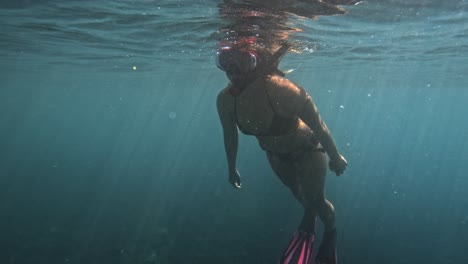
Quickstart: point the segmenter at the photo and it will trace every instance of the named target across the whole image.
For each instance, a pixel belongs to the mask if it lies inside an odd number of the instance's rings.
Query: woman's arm
[[[327,153],[330,159],[329,164],[329,168],[338,176],[342,174],[346,168],[347,162],[345,158],[339,153],[332,136],[328,128],[325,123],[321,118],[318,112],[317,108],[312,99],[310,95],[304,90],[300,88],[301,92],[301,96],[305,101],[303,104],[302,109],[299,109],[298,113],[298,117],[302,119],[312,130],[323,147]]]
[[[343,156],[338,151],[332,136],[327,126],[320,116],[318,112],[317,108],[310,95],[302,88],[285,78],[273,76],[269,80],[272,85],[269,88],[275,96],[270,96],[276,111],[286,116],[297,116],[313,131],[318,140],[322,145],[330,159],[330,168],[338,175],[342,174],[347,164],[347,163]]]
[[[276,112],[289,117],[297,116],[306,124],[310,127],[325,150],[330,158],[330,159],[334,159],[340,156],[331,135],[326,125],[319,115],[317,108],[309,94],[302,88],[285,78],[273,76],[267,81],[271,84],[268,87],[271,100]]]
[[[318,140],[322,145],[331,160],[335,160],[340,158],[340,155],[338,151],[332,136],[326,124],[319,115],[318,110],[311,97],[304,89],[300,88],[301,90],[301,97],[303,101],[302,106],[298,108],[297,115],[305,123],[311,128]]]
[[[223,129],[224,143],[228,166],[229,181],[234,187],[239,188],[241,184],[239,175],[236,168],[236,163],[238,148],[238,130],[237,125],[235,121],[233,104],[234,102],[229,94],[225,88],[218,94],[217,101],[217,108],[219,116]]]

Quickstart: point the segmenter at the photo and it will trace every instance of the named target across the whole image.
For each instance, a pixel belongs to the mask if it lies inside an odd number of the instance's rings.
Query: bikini
[[[242,133],[246,135],[261,136],[280,136],[289,134],[293,132],[298,128],[299,124],[299,118],[295,116],[296,117],[285,117],[279,114],[275,109],[271,101],[270,96],[266,88],[265,91],[269,104],[274,114],[273,115],[272,122],[267,132],[261,133],[256,133],[248,130],[243,127],[240,123],[238,118],[237,103],[237,96],[234,96],[234,111],[235,121],[239,129]],[[281,159],[291,161],[299,159],[306,151],[310,150],[310,146],[315,146],[313,151],[325,152],[323,148],[318,148],[319,142],[313,134],[310,138],[312,144],[292,152],[286,153],[277,153],[266,149],[260,144],[261,148],[270,154],[274,154]]]
[[[288,134],[295,131],[298,127],[299,121],[298,117],[285,117],[277,113],[271,102],[269,94],[266,88],[265,90],[269,104],[274,114],[270,127],[268,131],[264,133],[255,133],[248,130],[242,127],[238,119],[237,104],[237,97],[234,97],[234,110],[235,120],[237,125],[242,133],[246,135],[261,136],[279,136]]]

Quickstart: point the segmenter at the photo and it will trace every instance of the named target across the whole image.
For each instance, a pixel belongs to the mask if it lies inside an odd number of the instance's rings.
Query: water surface
[[[217,31],[224,22],[218,16],[217,1],[129,1],[5,1],[0,4],[0,148],[0,263],[276,263],[302,216],[301,208],[272,172],[254,138],[241,136],[238,165],[243,181],[243,189],[237,192],[228,184],[221,130],[215,107],[216,94],[227,84],[225,76],[214,65]],[[346,15],[323,17],[313,20],[291,16],[290,22],[304,31],[289,37],[303,48],[299,54],[287,54],[281,65],[281,69],[295,69],[288,77],[311,93],[340,150],[350,163],[345,175],[339,178],[329,173],[326,194],[335,205],[338,231],[340,263],[468,263],[464,245],[468,238],[468,179],[466,175],[468,155],[468,128],[466,104],[468,100],[468,2],[464,0],[411,2],[401,1],[370,1],[349,7]]]

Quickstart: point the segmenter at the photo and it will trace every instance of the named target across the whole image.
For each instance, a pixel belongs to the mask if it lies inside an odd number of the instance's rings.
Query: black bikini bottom
[[[315,136],[311,136],[311,144],[308,145],[291,152],[283,153],[279,153],[267,150],[266,149],[262,147],[262,149],[266,151],[268,154],[273,155],[284,161],[296,161],[302,158],[305,153],[312,150],[314,152],[320,152],[325,153],[325,149],[321,146]]]

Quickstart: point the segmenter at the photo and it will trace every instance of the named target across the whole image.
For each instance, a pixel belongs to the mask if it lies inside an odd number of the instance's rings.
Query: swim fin
[[[325,232],[323,236],[323,238],[316,257],[316,264],[337,264],[336,242],[337,238],[337,233],[335,228],[331,231]]]
[[[314,232],[306,232],[301,230],[297,230],[294,235],[289,245],[285,251],[280,261],[280,264],[310,264],[312,257],[313,246],[315,238]]]

